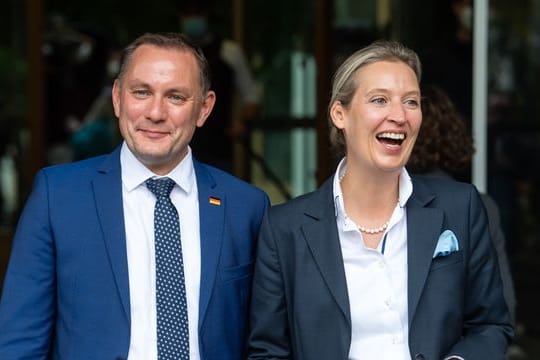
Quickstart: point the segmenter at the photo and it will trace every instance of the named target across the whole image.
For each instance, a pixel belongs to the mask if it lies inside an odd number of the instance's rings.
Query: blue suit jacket
[[[413,193],[406,204],[407,220],[409,346],[412,360],[440,360],[449,355],[459,355],[468,360],[503,360],[512,331],[502,291],[496,256],[492,248],[485,215],[479,195],[472,185],[435,179],[413,178]],[[348,360],[351,338],[350,307],[363,304],[349,304],[343,260],[336,222],[332,181],[330,180],[315,192],[270,209],[262,225],[253,284],[251,316],[251,330],[248,346],[249,359]],[[441,232],[447,229],[453,230],[459,242],[459,250],[447,256],[432,258]],[[365,289],[366,297],[370,296],[369,289]]]
[[[130,341],[130,310],[128,272],[122,198],[122,188],[119,149],[111,154],[72,164],[47,168],[37,174],[33,191],[22,213],[14,239],[0,306],[0,359],[126,359]],[[255,251],[255,241],[263,215],[268,205],[268,199],[263,192],[221,171],[194,161],[199,196],[201,253],[201,269],[199,315],[199,344],[201,359],[241,359],[245,349],[246,320]],[[220,207],[209,203],[210,196],[221,199]]]

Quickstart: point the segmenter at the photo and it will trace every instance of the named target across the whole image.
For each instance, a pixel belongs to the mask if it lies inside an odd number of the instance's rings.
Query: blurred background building
[[[477,153],[473,168],[463,176],[463,181],[472,181],[494,198],[499,207],[517,294],[518,344],[522,351],[513,355],[514,359],[540,359],[540,353],[540,291],[536,281],[540,276],[540,129],[540,77],[540,0],[519,1],[419,0],[206,0],[209,12],[204,24],[222,39],[233,40],[241,48],[256,86],[257,111],[246,116],[242,109],[241,94],[229,97],[227,107],[233,122],[244,130],[230,137],[229,150],[233,154],[231,171],[266,190],[275,204],[311,190],[333,172],[336,160],[330,156],[327,135],[326,110],[332,73],[342,59],[355,50],[379,38],[399,40],[417,51],[424,63],[426,78],[446,88],[462,112],[474,137]],[[91,2],[71,0],[4,0],[0,13],[0,285],[9,252],[12,234],[21,206],[29,192],[34,174],[42,166],[74,160],[110,151],[120,142],[110,104],[110,86],[118,67],[118,50],[143,32],[180,31],[178,10],[183,0],[161,0],[159,5],[140,0],[95,0]]]

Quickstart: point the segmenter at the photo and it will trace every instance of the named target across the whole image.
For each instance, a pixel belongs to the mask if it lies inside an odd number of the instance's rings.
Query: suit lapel
[[[428,275],[432,260],[432,256],[443,224],[443,214],[441,210],[434,208],[428,208],[427,206],[435,197],[420,183],[415,182],[413,193],[407,204],[407,222],[408,274],[408,308],[409,326],[414,316],[415,312]]]
[[[226,199],[225,194],[218,190],[215,182],[206,169],[198,162],[194,160],[194,166],[197,180],[198,194],[199,198],[201,262],[200,296],[199,303],[199,327],[204,323],[204,319],[214,285],[215,281],[223,237],[223,231],[225,215]]]
[[[129,289],[128,268],[127,260],[125,231],[122,192],[122,184],[120,164],[120,146],[110,155],[106,158],[98,172],[92,181],[97,212],[101,225],[111,267],[115,278],[116,284],[126,317],[130,323]]]
[[[347,321],[347,323],[350,327],[350,312],[347,291],[346,280],[340,243],[337,229],[333,196],[333,183],[331,178],[315,193],[305,210],[306,220],[302,227],[304,237],[325,282],[332,296],[341,310]]]

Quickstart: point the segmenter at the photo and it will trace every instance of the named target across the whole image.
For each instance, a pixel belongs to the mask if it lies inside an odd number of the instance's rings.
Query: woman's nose
[[[391,105],[389,116],[388,115],[389,120],[399,123],[403,123],[405,120],[405,109],[403,104],[399,103],[395,103]]]

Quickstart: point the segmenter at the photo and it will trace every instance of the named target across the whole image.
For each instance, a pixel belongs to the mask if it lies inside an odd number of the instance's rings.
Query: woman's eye
[[[419,105],[419,101],[415,99],[409,99],[405,101],[405,104],[410,107],[418,107]]]
[[[378,105],[383,105],[387,102],[386,101],[385,99],[381,97],[382,98],[376,98],[372,99],[372,102]]]

